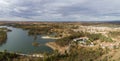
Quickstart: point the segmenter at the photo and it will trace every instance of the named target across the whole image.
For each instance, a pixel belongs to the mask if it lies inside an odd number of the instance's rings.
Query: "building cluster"
[[[90,41],[89,38],[85,37],[82,37],[78,38],[73,39],[72,43],[71,44],[71,45],[75,43],[80,46],[87,46],[91,47],[94,46],[93,42]]]

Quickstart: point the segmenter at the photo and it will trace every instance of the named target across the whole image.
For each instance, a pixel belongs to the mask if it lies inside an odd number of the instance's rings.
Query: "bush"
[[[109,36],[114,37],[120,36],[120,31],[110,31],[108,34]]]

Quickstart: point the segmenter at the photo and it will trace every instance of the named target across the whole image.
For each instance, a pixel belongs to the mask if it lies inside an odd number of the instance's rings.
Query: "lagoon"
[[[6,27],[11,30],[13,30],[11,32],[7,32],[7,38],[6,42],[0,45],[0,51],[2,51],[6,50],[10,52],[14,52],[26,54],[30,54],[42,52],[52,52],[53,50],[49,47],[45,45],[48,41],[49,42],[54,41],[54,39],[45,39],[41,38],[42,36],[41,35],[37,35],[37,36],[36,40],[34,36],[30,36],[28,35],[28,31],[26,30],[20,29],[22,28],[17,28],[5,26],[0,26],[1,27]],[[32,43],[35,42],[39,43],[39,46],[33,46]]]

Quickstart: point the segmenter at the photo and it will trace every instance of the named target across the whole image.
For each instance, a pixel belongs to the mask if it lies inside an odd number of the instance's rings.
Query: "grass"
[[[120,37],[120,31],[112,31],[108,33],[109,36],[114,37]]]

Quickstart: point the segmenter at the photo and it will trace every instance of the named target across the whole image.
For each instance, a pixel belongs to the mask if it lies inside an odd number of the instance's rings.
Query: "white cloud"
[[[20,13],[23,11],[29,10],[28,9],[28,7],[18,7],[13,9],[15,10],[13,11]]]
[[[119,6],[120,6],[119,2],[120,2],[119,0],[0,0],[0,17],[1,21],[3,19],[10,20],[14,19],[12,20],[39,20],[37,21],[45,20],[64,21],[68,20],[71,21],[88,21],[93,20],[97,21],[100,20],[98,21],[107,20],[120,20],[120,10]]]

